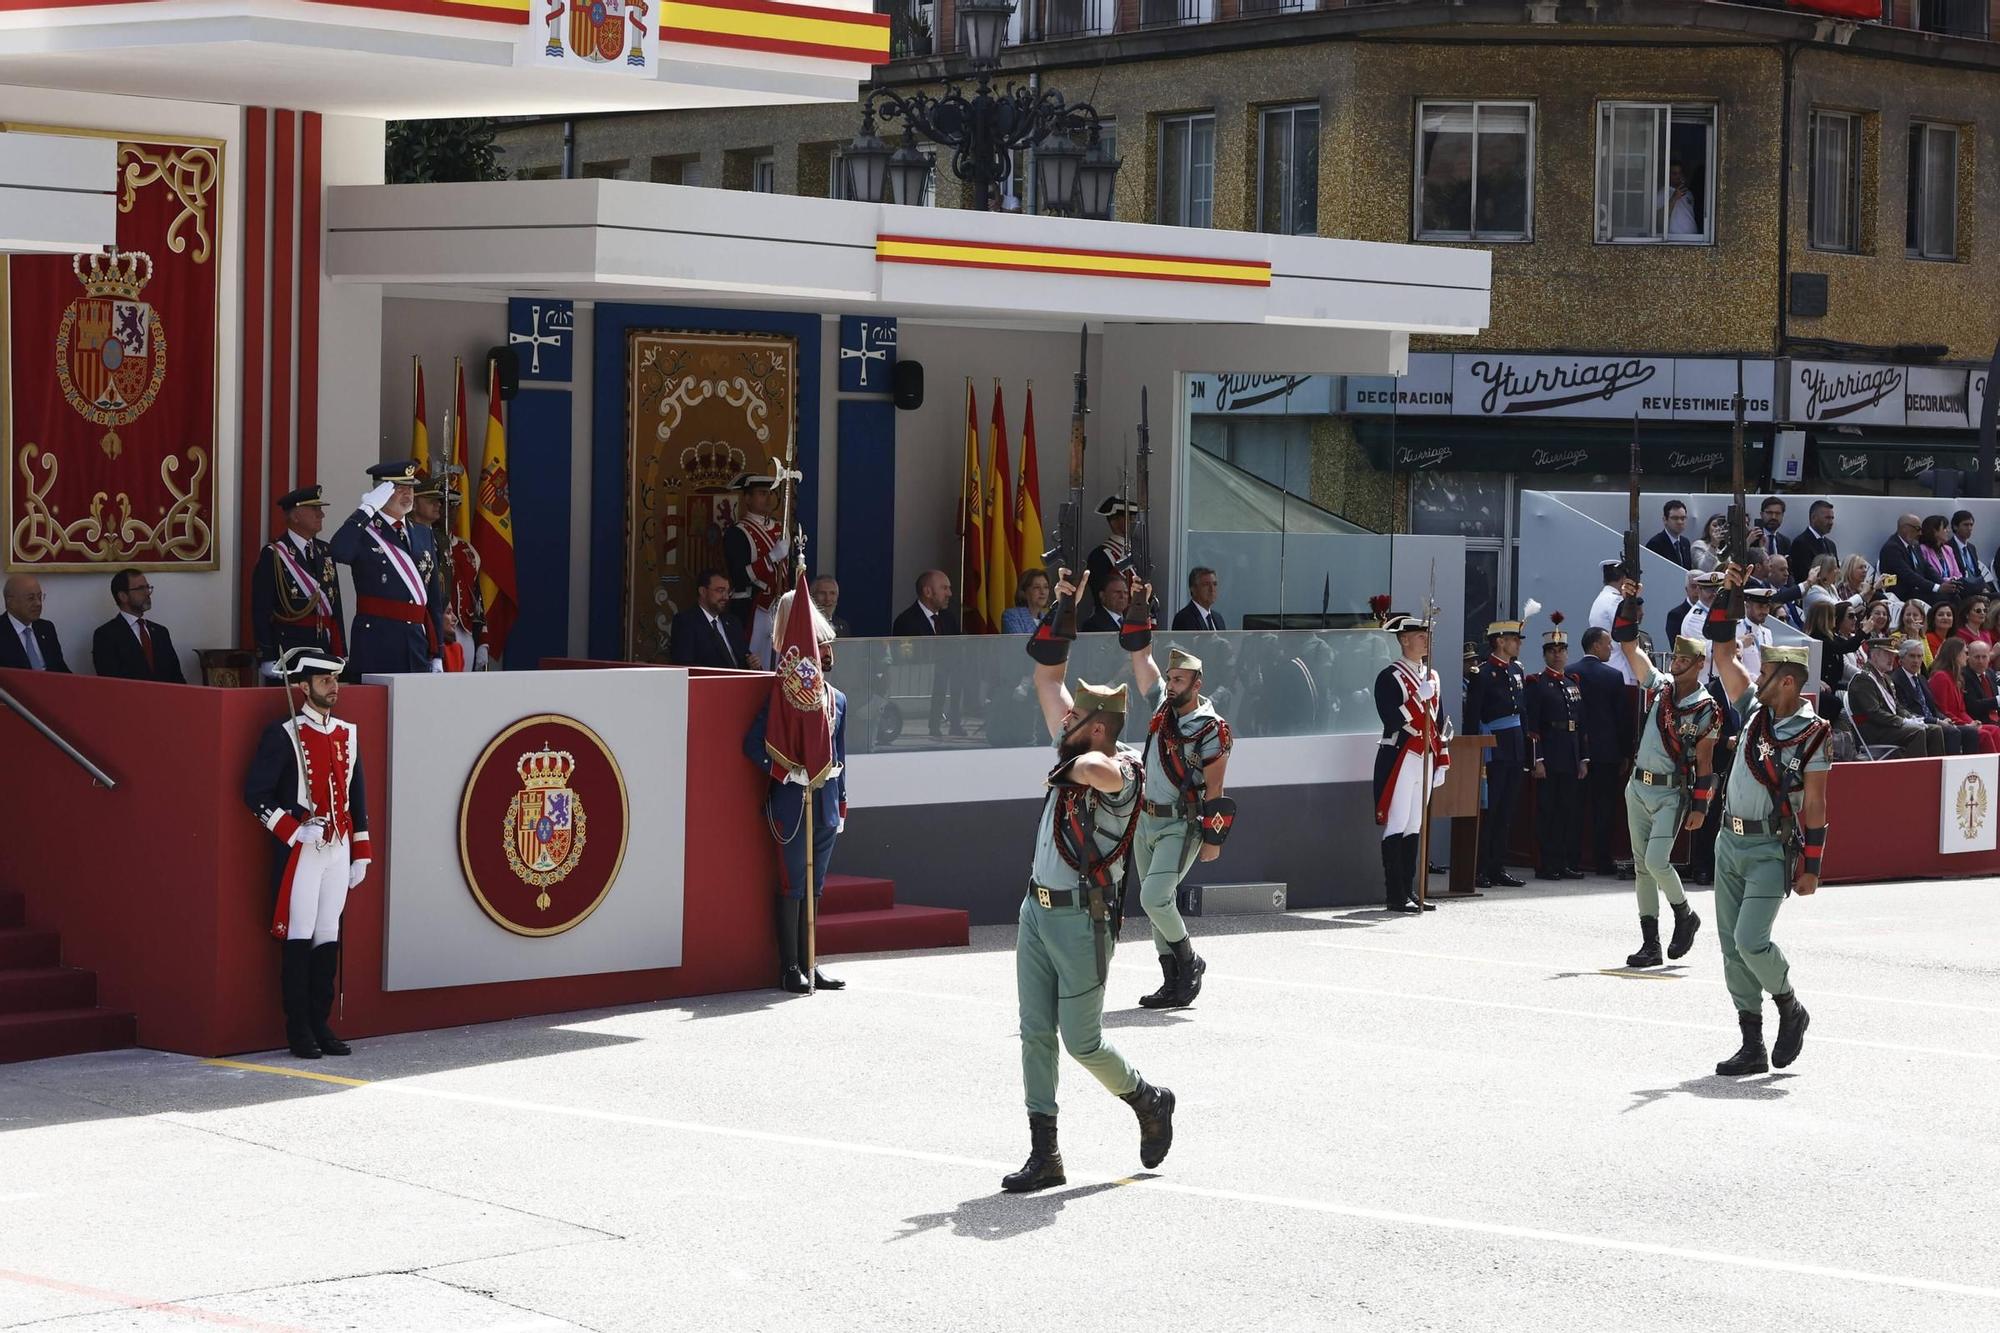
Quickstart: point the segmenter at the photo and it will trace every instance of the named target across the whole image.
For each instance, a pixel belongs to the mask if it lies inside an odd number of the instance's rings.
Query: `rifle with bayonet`
[[[1087,324],[1080,334],[1079,366],[1074,378],[1074,398],[1069,449],[1068,492],[1059,509],[1055,544],[1042,554],[1044,567],[1050,571],[1069,570],[1072,581],[1083,577],[1081,526],[1084,497],[1085,420],[1088,413]],[[1077,599],[1074,593],[1053,598],[1026,645],[1030,656],[1041,665],[1058,665],[1066,661],[1077,631]]]
[[[1126,496],[1128,553],[1122,564],[1122,572],[1147,593],[1144,602],[1130,605],[1122,621],[1119,635],[1121,648],[1130,652],[1150,647],[1152,632],[1158,622],[1158,604],[1151,588],[1154,571],[1150,541],[1150,435],[1147,390],[1142,386],[1136,462],[1136,503]]]
[[[1737,373],[1737,388],[1732,400],[1732,500],[1728,516],[1727,562],[1741,569],[1747,568],[1748,559],[1748,530],[1744,480],[1745,401],[1742,383],[1742,369],[1739,362]],[[1704,626],[1705,637],[1716,642],[1732,639],[1743,614],[1742,591],[1725,585],[1715,593],[1710,615]]]
[[[1629,456],[1628,504],[1628,525],[1625,531],[1623,553],[1624,577],[1635,582],[1641,581],[1640,531],[1641,487],[1641,458],[1639,440],[1640,417],[1635,410]]]

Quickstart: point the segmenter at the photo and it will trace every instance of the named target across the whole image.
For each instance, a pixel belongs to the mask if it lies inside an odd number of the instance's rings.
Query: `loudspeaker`
[[[511,346],[496,346],[489,349],[487,356],[489,366],[497,366],[499,394],[502,401],[511,401],[517,394],[519,387],[519,355]]]
[[[893,405],[900,410],[914,410],[922,407],[924,400],[924,373],[922,363],[912,360],[898,360],[895,364],[892,381]]]

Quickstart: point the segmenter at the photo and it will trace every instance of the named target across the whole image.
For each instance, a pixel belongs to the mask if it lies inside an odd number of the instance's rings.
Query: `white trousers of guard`
[[[774,609],[754,608],[749,643],[749,652],[755,661],[768,664],[771,669],[775,669],[774,648]]]
[[[338,941],[341,915],[347,898],[351,861],[351,842],[342,840],[316,844],[309,841],[300,845],[292,871],[286,939],[296,941],[305,938],[308,928],[314,946]]]
[[[1411,754],[1404,758],[1397,771],[1382,831],[1382,838],[1413,835],[1420,833],[1424,806],[1419,794],[1422,782],[1423,764],[1421,754]],[[1441,785],[1446,775],[1442,768],[1433,768],[1433,786]]]

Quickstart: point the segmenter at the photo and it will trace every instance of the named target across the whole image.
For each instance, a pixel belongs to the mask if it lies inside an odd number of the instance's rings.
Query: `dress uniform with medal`
[[[357,602],[349,640],[351,668],[356,676],[443,671],[443,598],[435,533],[409,517],[419,479],[413,459],[369,467],[368,473],[377,483],[331,540],[332,558],[351,567]]]
[[[330,545],[317,537],[324,521],[325,503],[321,486],[314,484],[295,489],[280,498],[277,505],[284,513],[286,531],[262,550],[252,574],[252,630],[261,674],[270,681],[279,678],[276,663],[281,654],[293,648],[313,648],[339,657],[346,651],[342,593]]]
[[[1504,860],[1520,788],[1527,769],[1527,749],[1521,726],[1525,678],[1518,659],[1525,620],[1540,610],[1540,603],[1531,598],[1523,607],[1523,619],[1490,622],[1486,631],[1488,655],[1466,681],[1464,706],[1467,733],[1494,736],[1496,743],[1486,762],[1486,809],[1481,829],[1476,881],[1477,887],[1520,887],[1524,882],[1506,873]]]
[[[476,552],[470,543],[438,525],[444,514],[446,488],[443,476],[432,476],[421,481],[415,491],[416,505],[413,512],[419,524],[431,530],[449,554],[446,599],[456,626],[447,626],[447,638],[455,637],[462,665],[448,665],[448,670],[487,670],[490,664],[483,599],[479,589],[480,562]],[[438,578],[446,580],[446,568],[440,568]]]
[[[1588,737],[1580,677],[1567,670],[1568,638],[1560,611],[1550,617],[1554,628],[1544,633],[1543,654],[1546,669],[1526,681],[1523,715],[1531,768],[1536,785],[1537,879],[1581,878],[1581,782],[1588,772]]]

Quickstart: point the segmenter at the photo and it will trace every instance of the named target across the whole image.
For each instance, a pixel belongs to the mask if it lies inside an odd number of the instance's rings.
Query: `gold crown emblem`
[[[74,256],[72,262],[73,272],[88,294],[99,297],[136,300],[153,275],[153,264],[148,254],[135,252],[96,253]]]
[[[551,751],[545,745],[541,750],[524,753],[517,762],[517,773],[523,781],[525,789],[530,791],[565,788],[577,762],[573,755],[566,751]]]
[[[679,462],[690,487],[717,490],[726,488],[735,477],[747,469],[747,459],[743,451],[720,441],[703,441],[682,450]]]

